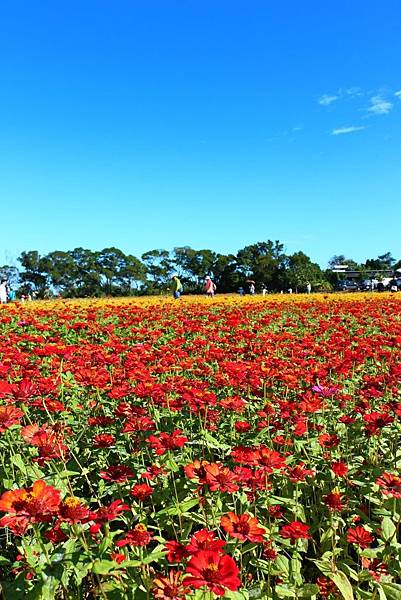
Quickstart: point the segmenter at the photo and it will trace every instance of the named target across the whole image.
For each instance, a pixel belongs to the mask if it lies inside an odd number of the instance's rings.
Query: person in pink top
[[[204,289],[207,296],[208,297],[213,297],[215,293],[216,287],[215,283],[214,283],[210,277],[211,276],[207,276],[205,280]]]

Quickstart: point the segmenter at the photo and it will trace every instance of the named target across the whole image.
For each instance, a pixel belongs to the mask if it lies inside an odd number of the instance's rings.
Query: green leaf
[[[278,597],[281,598],[288,598],[288,597],[292,598],[296,598],[297,594],[295,590],[285,585],[276,585],[275,587],[275,591]]]
[[[224,598],[230,599],[233,600],[248,600],[249,598],[248,592],[245,590],[241,591],[230,591],[226,592]]]
[[[101,561],[97,561],[92,565],[92,569],[91,569],[94,574],[106,575],[115,570],[119,568],[119,564],[114,561],[106,560],[99,560]]]
[[[384,592],[386,600],[401,600],[401,586],[400,584],[390,583],[382,583],[381,586],[383,592]]]
[[[171,507],[166,508],[158,512],[156,516],[170,515],[170,516],[174,515],[183,514],[188,511],[192,508],[199,504],[199,499],[193,498],[184,501]]]
[[[338,570],[334,571],[332,570],[332,566],[330,562],[322,561],[314,561],[317,566],[322,573],[332,580],[342,595],[345,600],[354,600],[353,590],[350,582],[346,575],[342,572]]]
[[[11,457],[11,462],[24,474],[26,474],[26,466],[21,454],[15,454],[15,455]]]
[[[320,589],[318,588],[320,587],[315,584],[306,584],[299,590],[298,591],[298,597],[301,598],[310,598],[319,594]]]
[[[381,526],[381,530],[383,539],[387,541],[391,540],[396,539],[396,527],[393,522],[390,518],[386,516],[386,517],[383,518]]]
[[[289,559],[284,556],[279,554],[276,558],[274,562],[274,566],[278,569],[280,573],[283,573],[287,578],[289,575],[289,568],[290,562],[289,564]]]

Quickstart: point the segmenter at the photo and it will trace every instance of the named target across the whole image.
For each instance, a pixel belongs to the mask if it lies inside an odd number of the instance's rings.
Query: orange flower
[[[247,514],[237,515],[232,512],[230,512],[221,517],[221,525],[226,532],[232,537],[239,539],[241,541],[248,541],[257,543],[263,541],[263,536],[266,532],[264,528],[259,527],[257,518]]]
[[[211,491],[234,492],[239,489],[238,485],[235,483],[237,479],[236,475],[228,468],[216,463],[212,463],[205,466],[206,476],[206,481]]]
[[[190,589],[181,582],[183,572],[170,570],[168,576],[159,576],[153,580],[153,586],[152,593],[154,598],[160,600],[178,600],[186,595],[190,593]]]
[[[51,486],[47,486],[43,480],[39,480],[34,483],[32,487],[13,490],[3,493],[0,499],[0,511],[2,511],[20,517],[25,517],[31,522],[41,522],[50,521],[53,516],[58,513],[60,505],[60,491]]]

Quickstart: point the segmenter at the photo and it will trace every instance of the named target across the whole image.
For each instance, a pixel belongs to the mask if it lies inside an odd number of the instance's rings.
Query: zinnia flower
[[[281,537],[285,538],[290,539],[292,545],[295,543],[296,539],[308,539],[311,537],[309,533],[310,526],[298,521],[294,521],[289,524],[282,526],[280,532]]]
[[[142,484],[135,484],[131,490],[130,495],[137,499],[138,500],[142,501],[146,499],[147,497],[151,496],[153,492],[153,488],[145,483]]]
[[[222,555],[217,552],[207,551],[201,551],[192,557],[187,566],[186,573],[190,574],[185,579],[185,583],[190,585],[197,589],[206,587],[212,592],[219,596],[223,596],[227,590],[236,591],[241,584],[239,577],[239,570],[233,559],[227,555]]]
[[[116,465],[110,467],[105,471],[101,471],[99,474],[101,478],[114,482],[119,483],[123,483],[130,478],[134,477],[134,472],[128,467],[124,465]]]
[[[238,490],[239,486],[235,483],[237,478],[235,474],[228,468],[216,463],[212,463],[205,466],[206,477],[206,481],[211,491],[231,492],[231,493]]]
[[[341,512],[344,508],[344,506],[343,501],[341,493],[337,492],[334,491],[322,497],[327,507],[332,511],[336,511]]]
[[[347,541],[358,546],[362,549],[368,548],[374,539],[373,535],[362,526],[355,526],[357,527],[348,529],[347,534]]]
[[[401,477],[387,472],[385,472],[376,480],[376,484],[381,488],[381,492],[385,495],[396,498],[401,498]]]
[[[154,598],[158,600],[178,600],[184,597],[192,591],[182,581],[182,572],[170,570],[167,577],[165,576],[158,576],[153,581],[152,593]]]
[[[39,480],[34,483],[32,487],[13,490],[4,492],[0,499],[0,511],[6,512],[10,515],[26,517],[31,522],[43,522],[50,521],[53,516],[58,513],[60,505],[60,491],[51,486],[48,486],[43,480]]]
[[[128,531],[125,537],[117,542],[116,543],[116,547],[122,547],[128,545],[136,547],[140,547],[147,546],[150,542],[153,536],[153,534],[147,530],[146,526],[142,524],[137,524],[134,529]]]
[[[210,531],[206,529],[202,529],[195,533],[191,538],[189,543],[186,548],[189,554],[195,554],[202,550],[216,551],[217,552],[222,553],[222,549],[225,545],[224,541],[216,538],[214,532]]]
[[[247,514],[237,515],[232,512],[230,512],[221,517],[221,525],[226,532],[232,537],[239,539],[241,541],[248,541],[257,543],[263,541],[263,536],[267,531],[263,528],[259,527],[257,518]]]

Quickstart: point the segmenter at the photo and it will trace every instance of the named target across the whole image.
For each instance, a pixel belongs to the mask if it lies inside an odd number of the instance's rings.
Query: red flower
[[[281,469],[285,467],[285,458],[278,452],[265,447],[260,447],[258,451],[257,459],[257,464],[264,468],[268,473],[274,472],[272,471]]]
[[[227,533],[232,537],[239,539],[241,541],[248,541],[257,543],[263,541],[263,536],[267,531],[263,528],[259,527],[257,518],[247,514],[237,515],[232,512],[230,512],[221,517],[221,525],[225,531]]]
[[[122,513],[129,510],[130,508],[127,504],[123,504],[121,500],[115,500],[108,505],[100,508],[94,513],[94,520],[98,523],[103,523],[111,521],[117,518]]]
[[[374,410],[374,412],[363,415],[363,419],[367,425],[365,426],[365,430],[368,435],[371,436],[378,434],[382,428],[390,424],[394,421],[394,417],[386,413],[380,413]]]
[[[186,587],[186,583],[182,581],[182,572],[170,570],[167,577],[161,576],[156,577],[153,581],[152,593],[154,598],[158,600],[178,600],[185,597],[188,594],[190,594],[190,588]]]
[[[336,585],[329,578],[322,576],[315,581],[319,588],[319,595],[323,598],[328,598],[332,595],[337,597],[338,589]]]
[[[368,570],[369,574],[376,580],[374,581],[380,581],[382,577],[388,575],[387,565],[381,562],[379,558],[372,559],[363,557],[361,559],[362,567]]]
[[[198,480],[199,484],[203,485],[206,484],[206,475],[205,466],[211,464],[207,461],[203,461],[195,460],[194,462],[187,465],[184,468],[185,475],[190,479]]]
[[[128,531],[125,537],[117,542],[116,543],[116,547],[122,547],[128,545],[136,547],[140,547],[147,546],[150,542],[153,536],[153,534],[147,530],[146,526],[142,524],[137,524],[134,529]]]
[[[93,440],[94,447],[99,448],[107,448],[113,445],[115,441],[115,437],[109,434],[99,434],[94,437]]]
[[[187,437],[180,435],[182,433],[181,430],[177,429],[170,435],[164,432],[161,432],[158,437],[151,435],[147,440],[155,451],[157,455],[162,455],[168,451],[172,451],[176,448],[182,447],[188,441]]]
[[[43,464],[46,460],[62,458],[63,459],[68,456],[68,447],[63,443],[64,441],[62,433],[51,428],[44,426],[40,427],[36,424],[32,425],[29,425],[21,429],[21,434],[24,440],[31,445],[36,446],[39,452],[39,456],[36,460],[39,464]]]
[[[278,553],[272,546],[272,541],[268,541],[263,544],[263,557],[267,560],[275,560],[278,554]]]
[[[141,474],[141,478],[152,480],[156,479],[159,475],[163,475],[167,472],[161,467],[156,466],[158,465],[151,465],[147,470],[147,471]]]
[[[188,558],[190,554],[186,546],[174,540],[165,542],[165,550],[167,550],[167,555],[166,555],[168,562],[175,563],[180,563],[184,559]]]
[[[142,501],[146,499],[147,497],[151,496],[153,492],[153,488],[147,484],[146,483],[142,484],[135,484],[131,490],[130,495],[137,499],[138,500]]]
[[[348,529],[347,534],[347,541],[358,546],[362,549],[367,549],[374,540],[373,535],[362,526],[355,526],[357,527]]]
[[[322,497],[326,505],[330,510],[335,511],[341,512],[345,507],[343,503],[343,501],[341,493],[337,492],[330,492],[330,493]]]
[[[195,554],[202,550],[207,550],[222,553],[222,549],[225,545],[224,541],[216,538],[214,532],[209,531],[206,529],[202,529],[195,533],[191,538],[189,543],[186,548],[189,554]]]
[[[44,535],[51,543],[55,544],[60,543],[67,540],[68,536],[63,532],[60,526],[60,523],[56,523],[56,525],[51,529],[45,532]]]
[[[223,596],[226,590],[236,591],[241,584],[239,577],[239,570],[233,559],[227,555],[222,555],[217,552],[207,551],[200,551],[198,554],[192,557],[187,566],[186,573],[190,574],[185,579],[185,583],[190,585],[197,589],[201,588],[205,586],[212,592],[219,596]]]
[[[295,543],[296,539],[308,539],[311,537],[309,533],[310,526],[298,521],[294,521],[289,524],[282,526],[280,532],[281,537],[285,538],[290,539],[292,545]]]
[[[281,519],[283,516],[283,510],[282,506],[278,505],[271,505],[268,509],[269,514],[272,518]]]
[[[299,465],[295,465],[294,467],[288,468],[288,477],[292,483],[296,483],[300,481],[305,481],[307,477],[314,477],[316,472],[312,469],[306,469],[304,463],[300,462]]]
[[[330,468],[336,476],[340,477],[344,477],[348,472],[348,467],[344,462],[340,461],[337,461],[332,463]]]
[[[24,415],[23,411],[16,407],[11,405],[6,406],[0,406],[0,433],[4,432],[7,429],[14,424],[19,423],[21,419]]]
[[[234,461],[240,463],[249,465],[253,465],[257,464],[258,455],[258,451],[254,448],[250,447],[239,446],[231,450],[231,455]]]
[[[319,440],[319,444],[324,448],[333,448],[337,446],[340,442],[340,438],[336,435],[334,434],[330,435],[326,433],[325,434],[321,434],[318,439]]]
[[[237,479],[236,475],[227,467],[225,467],[217,463],[210,463],[204,467],[206,474],[206,481],[211,491],[234,492],[238,490],[239,486],[235,483]]]
[[[123,465],[116,465],[110,467],[105,471],[101,471],[99,474],[101,478],[114,482],[119,483],[123,483],[130,478],[134,477],[134,472],[130,468]]]
[[[34,483],[32,487],[7,491],[0,497],[0,510],[14,516],[23,517],[27,518],[31,522],[43,522],[50,521],[53,516],[58,513],[60,505],[60,491],[51,486],[47,486],[43,480],[39,480]]]
[[[383,494],[392,497],[397,498],[401,498],[401,477],[387,472],[385,472],[376,480],[376,484],[380,487]]]
[[[72,496],[67,498],[61,503],[60,507],[59,516],[61,520],[72,524],[80,522],[86,522],[92,518],[92,514],[86,506],[77,498]]]
[[[237,421],[235,424],[235,428],[238,433],[244,433],[248,432],[251,428],[251,426],[248,422],[244,421]]]

